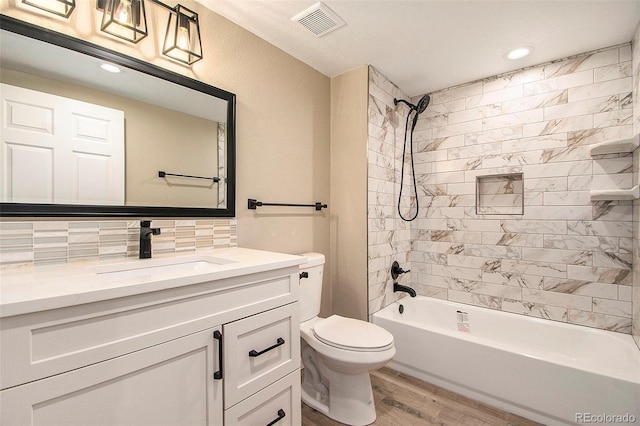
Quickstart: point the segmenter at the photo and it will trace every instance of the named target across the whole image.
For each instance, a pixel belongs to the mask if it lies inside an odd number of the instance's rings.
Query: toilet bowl
[[[370,371],[383,367],[392,359],[396,352],[391,333],[378,326],[364,321],[333,315],[327,318],[318,317],[320,302],[324,256],[316,253],[303,254],[309,261],[301,266],[302,277],[300,281],[301,291],[300,303],[301,309],[301,354],[304,371],[304,377],[302,385],[302,400],[307,405],[335,420],[348,425],[365,425],[373,423],[376,418],[375,407],[369,374]]]

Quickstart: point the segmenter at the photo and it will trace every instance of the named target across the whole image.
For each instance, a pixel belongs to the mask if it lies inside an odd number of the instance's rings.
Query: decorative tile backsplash
[[[379,179],[389,178],[387,187],[370,176],[369,198],[370,266],[370,314],[396,299],[389,286],[388,264],[384,265],[386,287],[374,280],[378,258],[394,258],[413,272],[404,278],[419,294],[542,318],[631,333],[632,313],[632,255],[634,251],[632,201],[590,201],[590,189],[631,188],[633,179],[631,154],[614,154],[592,158],[588,149],[593,143],[632,137],[632,99],[631,44],[625,44],[431,93],[431,105],[421,114],[414,135],[415,164],[420,214],[410,226],[411,247],[405,264],[406,249],[393,239],[400,223],[392,206],[397,199],[399,185],[397,161],[401,159],[404,118],[393,105],[393,95],[400,91],[372,68],[370,82],[370,155],[370,169],[385,168]],[[477,214],[476,209],[476,177],[497,174],[522,174],[524,214]],[[380,122],[378,130],[371,121]]]
[[[36,265],[70,262],[79,259],[100,259],[138,256],[140,220],[98,220],[92,221],[62,220],[51,221],[0,222],[0,266],[9,267],[32,263]],[[171,220],[157,219],[152,222],[152,226],[161,228],[161,234],[153,237],[153,253],[171,253],[192,251],[203,249],[237,247],[237,221],[233,219],[203,219]]]

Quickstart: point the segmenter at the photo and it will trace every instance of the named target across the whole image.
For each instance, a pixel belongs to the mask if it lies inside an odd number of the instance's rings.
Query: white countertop
[[[0,318],[51,309],[55,309],[183,286],[300,265],[306,261],[306,257],[271,252],[240,248],[203,250],[181,254],[170,254],[154,255],[153,259],[126,258],[105,260],[79,261],[58,265],[5,268],[0,270]],[[185,271],[177,271],[166,268],[146,274],[132,274],[137,276],[130,276],[108,273],[127,269],[176,263],[187,260],[209,259],[220,260],[220,264],[210,264],[202,262],[204,266]]]

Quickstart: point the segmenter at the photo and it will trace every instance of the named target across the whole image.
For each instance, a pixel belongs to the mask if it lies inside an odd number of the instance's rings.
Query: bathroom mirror
[[[0,216],[64,216],[233,217],[235,213],[235,95],[223,90],[105,48],[2,15],[0,19],[0,66],[3,126],[1,131],[0,176]],[[104,63],[117,66],[122,71],[116,74],[105,72],[99,67]]]

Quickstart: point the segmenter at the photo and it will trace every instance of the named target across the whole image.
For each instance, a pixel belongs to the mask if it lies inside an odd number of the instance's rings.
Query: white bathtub
[[[406,297],[374,314],[373,322],[394,334],[397,353],[389,367],[423,380],[499,408],[548,425],[580,424],[584,423],[613,424],[629,423],[640,425],[640,353],[631,336],[627,335],[503,312],[419,296],[415,298]],[[403,305],[403,314],[398,312]]]

